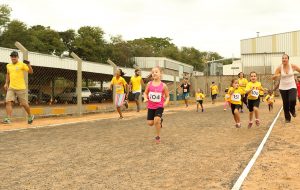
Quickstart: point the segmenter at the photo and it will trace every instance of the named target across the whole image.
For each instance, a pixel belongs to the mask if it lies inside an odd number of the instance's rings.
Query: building
[[[216,62],[213,62],[208,64],[209,65],[209,69],[208,71],[209,75],[214,76],[218,76],[223,74],[223,64],[221,63]]]
[[[142,69],[145,70],[149,70],[156,66],[163,68],[165,74],[182,77],[186,75],[191,75],[193,72],[193,66],[177,61],[163,57],[134,57],[134,61],[136,65],[137,66]]]
[[[242,67],[241,60],[236,60],[234,61],[232,62],[234,63],[227,65],[223,65],[223,75],[236,75],[241,72],[242,72]]]
[[[273,74],[275,69],[281,62],[281,58],[284,53],[288,54],[290,57],[290,63],[300,64],[300,30],[296,31],[289,32],[276,34],[241,40],[241,60],[242,68],[243,72],[248,73],[253,70],[260,74]]]

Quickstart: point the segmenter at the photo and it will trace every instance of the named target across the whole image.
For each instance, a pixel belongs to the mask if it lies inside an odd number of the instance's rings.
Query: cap
[[[18,52],[16,51],[12,51],[10,55],[11,57],[15,57],[18,56]]]

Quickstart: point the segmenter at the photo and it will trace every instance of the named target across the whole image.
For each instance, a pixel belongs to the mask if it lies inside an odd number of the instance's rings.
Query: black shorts
[[[202,105],[203,104],[203,100],[197,100],[197,104],[198,103]]]
[[[215,94],[211,96],[213,101],[214,100],[215,100],[217,96],[217,94]]]
[[[154,120],[154,117],[162,117],[164,109],[165,108],[159,108],[155,109],[148,109],[147,120]]]
[[[231,109],[233,116],[234,114],[234,110],[237,109],[237,110],[241,109],[241,105],[237,104],[231,104]]]
[[[133,93],[134,100],[137,101],[139,100],[140,92],[137,92]]]
[[[253,112],[253,108],[255,107],[259,108],[260,100],[261,99],[258,99],[254,100],[248,100],[248,108],[250,112]]]

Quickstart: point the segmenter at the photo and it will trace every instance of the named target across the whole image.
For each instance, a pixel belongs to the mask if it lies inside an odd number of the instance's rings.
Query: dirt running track
[[[281,189],[300,190],[300,116],[299,118],[300,112],[299,110],[297,114],[299,116],[294,119],[292,117],[292,123],[285,125],[284,122],[284,116],[282,112],[278,122],[276,124],[260,156],[251,171],[243,186],[243,189],[273,189],[271,190]]]
[[[262,121],[261,126],[247,129],[247,113],[242,114],[243,127],[239,129],[233,128],[233,119],[230,111],[224,112],[221,106],[207,108],[204,113],[197,113],[192,109],[166,112],[161,144],[154,144],[154,129],[145,125],[145,117],[130,117],[124,120],[108,119],[100,121],[74,125],[51,127],[5,132],[0,133],[0,189],[230,189],[256,150],[274,117],[276,113],[268,113],[265,104],[261,105]],[[275,110],[280,109],[277,103]]]

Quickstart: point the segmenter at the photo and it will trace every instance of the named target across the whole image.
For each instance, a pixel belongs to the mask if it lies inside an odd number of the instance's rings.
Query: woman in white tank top
[[[282,57],[282,63],[275,71],[275,75],[271,78],[274,80],[280,77],[279,89],[282,98],[285,117],[286,124],[291,122],[291,115],[296,118],[296,113],[295,109],[296,103],[297,90],[294,75],[294,71],[298,71],[300,74],[300,69],[297,65],[291,64],[289,62],[289,56],[285,53]]]

